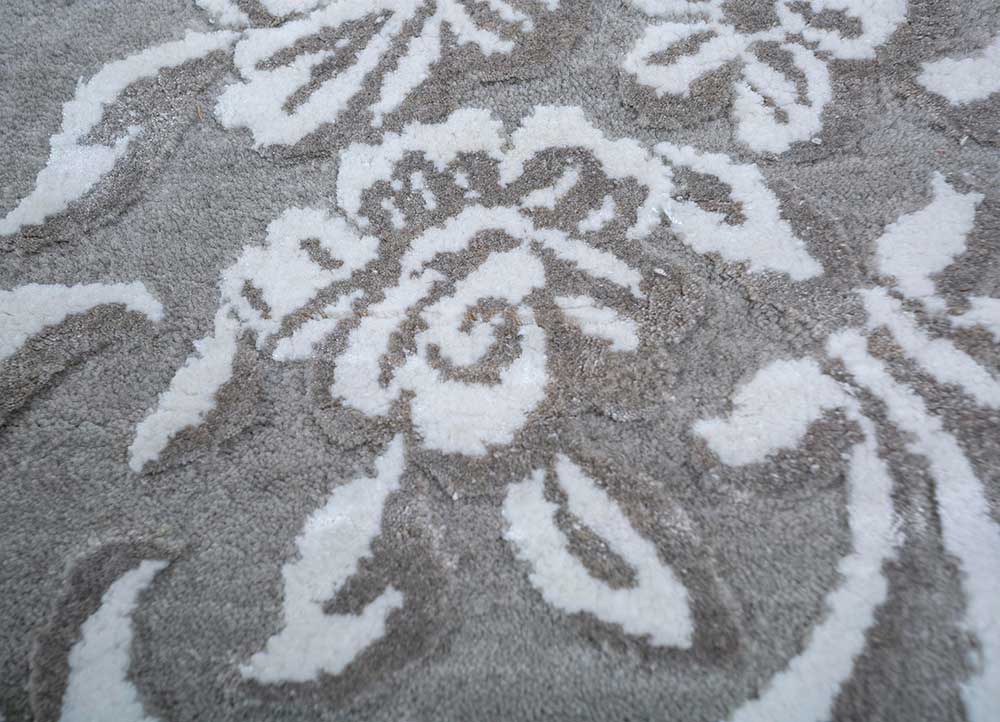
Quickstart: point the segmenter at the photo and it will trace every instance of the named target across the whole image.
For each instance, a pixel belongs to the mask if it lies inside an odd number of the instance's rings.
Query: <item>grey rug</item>
[[[0,18],[0,719],[105,722],[263,720],[681,720],[763,722],[868,720],[992,722],[1000,715],[1000,7],[993,0],[51,0],[5,0]]]

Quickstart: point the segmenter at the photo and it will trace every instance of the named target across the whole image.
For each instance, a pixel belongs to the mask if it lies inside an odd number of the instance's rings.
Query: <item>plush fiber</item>
[[[0,20],[0,720],[110,722],[225,720],[581,720],[993,722],[1000,715],[1000,7],[993,0],[469,0],[3,0]]]

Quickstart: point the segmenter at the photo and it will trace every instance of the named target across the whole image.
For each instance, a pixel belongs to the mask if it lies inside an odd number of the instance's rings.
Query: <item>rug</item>
[[[991,722],[1000,716],[1000,5],[988,0],[331,0],[6,0],[0,8],[0,494],[0,719],[13,722],[657,720],[755,722],[889,721]]]

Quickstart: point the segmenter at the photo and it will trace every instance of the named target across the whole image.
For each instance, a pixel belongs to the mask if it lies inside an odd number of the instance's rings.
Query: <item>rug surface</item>
[[[1000,716],[1000,4],[988,0],[4,0],[0,19],[0,720],[110,722],[265,720],[461,721],[578,720],[993,722]]]

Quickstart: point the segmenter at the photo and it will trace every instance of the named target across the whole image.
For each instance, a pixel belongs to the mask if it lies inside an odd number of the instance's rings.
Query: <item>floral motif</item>
[[[438,123],[414,123],[345,148],[337,157],[336,196],[327,207],[286,208],[219,276],[219,306],[206,335],[135,430],[128,463],[138,473],[160,458],[182,431],[204,424],[233,375],[237,351],[248,339],[272,361],[323,363],[332,369],[328,397],[365,417],[390,419],[394,434],[375,460],[374,472],[335,487],[294,540],[297,556],[283,566],[282,626],[239,666],[243,678],[263,683],[305,682],[340,673],[386,634],[392,616],[414,601],[385,580],[357,613],[329,612],[335,599],[376,551],[388,500],[405,482],[408,444],[455,456],[483,457],[522,434],[550,396],[553,354],[574,341],[602,346],[608,354],[634,354],[644,343],[642,316],[648,278],[639,243],[665,228],[692,251],[802,281],[824,271],[793,231],[758,167],[665,142],[650,148],[631,138],[610,139],[577,108],[539,106],[510,133],[486,110],[462,108]],[[827,369],[814,359],[777,359],[734,393],[731,414],[698,422],[693,430],[726,466],[766,463],[774,452],[799,447],[812,424],[838,410],[862,435],[847,454],[848,516],[853,548],[839,564],[841,579],[803,650],[731,719],[829,719],[838,689],[851,674],[890,587],[882,570],[904,543],[894,511],[890,467],[879,451],[879,423],[855,387],[880,400],[888,422],[908,435],[907,450],[924,458],[937,484],[944,545],[961,567],[967,625],[977,642],[976,671],[962,688],[969,718],[988,720],[1000,681],[1000,631],[993,618],[1000,587],[1000,530],[992,518],[983,484],[958,441],[899,372],[867,346],[870,335],[887,331],[900,355],[934,383],[957,389],[983,408],[1000,409],[1000,379],[951,340],[924,327],[985,328],[1000,342],[1000,299],[968,297],[968,311],[953,314],[935,279],[963,250],[983,196],[960,191],[936,173],[931,204],[892,223],[876,243],[873,264],[885,283],[854,290],[866,313],[866,326],[836,331],[825,342]],[[535,30],[533,10],[555,12],[559,0],[479,0],[489,24],[465,0],[257,0],[280,23],[260,28],[231,0],[197,0],[225,30],[194,34],[104,66],[69,102],[36,189],[0,222],[0,235],[45,222],[97,187],[145,130],[136,124],[108,142],[91,142],[105,110],[141,79],[230,49],[239,77],[227,83],[214,109],[225,128],[248,128],[256,146],[292,145],[364,103],[365,125],[380,128],[435,70],[450,38],[487,56],[512,53],[518,38]],[[781,152],[821,131],[823,108],[831,101],[830,62],[871,58],[904,18],[906,0],[774,0],[777,27],[750,32],[727,20],[724,0],[631,0],[648,16],[700,18],[651,24],[625,60],[624,68],[661,94],[684,95],[697,80],[735,61],[742,75],[735,87],[738,137],[756,151]],[[544,601],[569,614],[589,615],[655,647],[690,648],[696,631],[689,590],[624,508],[570,456],[553,452],[546,465],[505,490],[504,537]],[[168,561],[149,559],[114,580],[72,647],[63,704],[66,719],[114,705],[123,719],[148,720],[128,672],[133,610]],[[0,293],[0,362],[6,363],[32,336],[81,312],[113,303],[158,322],[164,309],[140,282],[127,284],[27,285]],[[545,483],[565,496],[565,507],[635,571],[632,587],[614,587],[598,579],[573,555]],[[682,174],[711,176],[743,210],[735,222],[684,197]],[[957,103],[981,98],[992,81],[947,90],[947,80],[962,61],[927,67],[922,82]],[[861,32],[843,34],[822,16],[854,17]]]
[[[439,124],[411,124],[374,145],[354,144],[340,154],[335,211],[289,208],[268,226],[265,246],[248,246],[222,277],[213,334],[195,343],[196,349],[136,431],[129,462],[137,472],[156,459],[180,430],[201,424],[214,407],[216,394],[230,379],[238,342],[245,333],[255,337],[257,349],[282,362],[314,360],[332,364],[331,398],[367,416],[409,420],[418,444],[445,453],[481,457],[492,447],[510,443],[549,393],[550,318],[554,315],[614,353],[636,352],[642,339],[635,313],[645,301],[644,281],[630,246],[667,222],[688,247],[746,263],[751,272],[781,271],[796,279],[813,277],[822,270],[780,215],[779,204],[755,167],[735,164],[726,157],[661,143],[652,152],[633,139],[609,139],[576,108],[541,106],[507,137],[500,122],[483,110],[463,109]],[[535,571],[529,578],[548,602],[572,614],[585,612],[658,646],[689,647],[694,631],[686,588],[617,506],[569,457],[558,457],[555,478],[569,496],[569,507],[639,570],[635,589],[612,589],[577,564],[553,563],[572,558],[543,495],[544,471],[511,488],[505,508],[510,540]],[[244,676],[266,683],[340,673],[351,660],[384,635],[388,616],[406,601],[390,588],[360,615],[325,616],[320,607],[354,572],[339,562],[340,576],[318,575],[330,547],[317,536],[341,533],[310,520],[299,539],[300,558],[285,565],[285,625],[243,669]],[[338,488],[315,518],[367,520],[369,532],[342,549],[354,561],[369,554],[386,498],[397,485],[407,457],[401,433],[379,459],[377,475]],[[742,208],[742,221],[734,224],[684,196],[672,169],[682,169],[719,180]],[[327,640],[307,654],[293,653],[304,639]],[[323,341],[333,333],[341,340],[332,346]],[[363,505],[354,489],[367,488]]]
[[[608,185],[631,181],[646,189],[624,234],[625,241],[642,239],[666,218],[691,248],[749,262],[751,271],[781,270],[798,279],[816,275],[820,269],[780,215],[779,206],[755,167],[732,164],[727,158],[661,143],[653,154],[631,139],[609,140],[575,108],[539,107],[506,142],[500,123],[483,110],[460,110],[438,125],[413,124],[373,145],[354,144],[340,154],[336,214],[314,209],[290,209],[269,225],[266,248],[247,247],[236,263],[222,274],[220,306],[213,336],[196,343],[197,350],[160,398],[156,410],[140,424],[129,454],[135,471],[157,457],[179,430],[199,424],[214,406],[213,396],[230,377],[238,336],[250,331],[278,362],[312,358],[323,338],[349,319],[357,319],[334,363],[331,397],[368,416],[386,416],[403,402],[423,446],[448,453],[482,456],[491,445],[507,444],[547,395],[547,333],[537,319],[539,309],[556,309],[585,335],[604,340],[617,353],[639,348],[638,324],[620,309],[634,308],[644,299],[640,270],[589,240],[622,212],[610,194],[595,208],[574,200],[584,160],[596,166]],[[729,225],[719,214],[679,197],[670,166],[720,178],[746,212],[743,224]],[[377,257],[382,242],[368,232],[378,226],[383,236],[405,236],[398,278],[372,296],[346,283]],[[518,182],[535,156],[554,151],[564,155],[558,175],[542,188]],[[555,288],[546,267],[555,263],[571,269],[588,283]],[[473,269],[456,278],[441,272],[433,264],[467,257]],[[577,208],[570,230],[546,220],[558,208]],[[483,165],[478,175],[491,187],[471,188],[465,156]],[[442,219],[428,226],[413,225],[400,205]],[[400,359],[391,353],[392,340],[406,332],[413,348]],[[445,210],[438,192],[456,200]],[[303,244],[311,239],[318,242],[311,254]]]
[[[894,558],[901,540],[892,521],[892,486],[885,461],[879,457],[875,420],[867,415],[851,389],[822,372],[815,360],[773,361],[737,392],[731,417],[700,421],[694,429],[725,464],[736,466],[762,462],[776,450],[797,446],[808,427],[828,410],[840,407],[865,436],[849,454],[849,517],[854,549],[841,563],[842,583],[828,597],[829,616],[813,631],[807,648],[773,679],[761,696],[738,709],[732,720],[773,719],[794,703],[799,719],[828,719],[838,688],[852,672],[854,657],[863,652],[867,631],[889,592],[881,565]],[[866,334],[858,329],[843,329],[827,337],[827,357],[842,364],[854,383],[884,403],[889,421],[909,436],[908,451],[925,459],[938,486],[937,502],[946,550],[958,559],[963,572],[967,626],[977,639],[979,661],[977,672],[962,688],[969,720],[990,720],[1000,682],[1000,635],[994,622],[993,602],[1000,594],[1000,528],[991,517],[985,488],[958,442],[912,388],[894,379],[888,363],[868,352]],[[939,384],[957,387],[983,407],[1000,409],[1000,381],[948,339],[929,337],[902,302],[922,308],[924,313],[958,327],[980,325],[995,333],[1000,319],[1000,301],[974,296],[969,313],[947,315],[947,301],[937,294],[934,276],[943,271],[964,249],[982,194],[957,192],[939,173],[932,180],[934,198],[928,206],[893,222],[876,242],[874,265],[893,285],[855,289],[868,312],[867,331],[887,330],[906,357]]]
[[[380,82],[376,99],[365,108],[377,128],[432,75],[435,67],[452,48],[446,47],[444,28],[457,47],[475,46],[484,57],[512,54],[517,41],[535,30],[533,15],[504,0],[489,0],[483,8],[470,7],[471,0],[343,0],[298,2],[271,0],[263,6],[279,20],[272,26],[252,27],[250,18],[229,0],[201,0],[200,4],[216,22],[233,27],[212,32],[187,32],[183,39],[161,44],[107,64],[87,82],[80,81],[73,99],[64,104],[62,130],[51,139],[49,160],[38,176],[34,190],[0,221],[0,236],[12,235],[60,214],[91,192],[119,165],[144,129],[143,125],[130,125],[108,145],[87,139],[99,127],[108,108],[120,102],[126,90],[142,80],[221,52],[228,53],[242,79],[226,85],[215,105],[216,117],[227,128],[249,128],[257,146],[293,145],[325,125],[337,123],[369,83]],[[559,8],[558,0],[525,0],[534,12],[553,13]],[[400,43],[406,46],[403,56],[392,61],[390,50]],[[482,25],[484,15],[504,29],[494,30]],[[358,26],[372,31],[368,37]]]
[[[410,416],[425,446],[450,453],[483,455],[488,445],[508,443],[533,409],[544,399],[547,382],[546,332],[537,322],[534,304],[548,285],[544,258],[551,257],[603,283],[626,304],[643,299],[640,273],[610,253],[573,238],[557,228],[540,227],[532,220],[531,208],[562,201],[576,183],[577,171],[570,165],[552,187],[534,191],[510,206],[482,205],[475,191],[469,191],[466,205],[454,216],[414,238],[400,261],[401,271],[395,286],[384,291],[384,300],[370,306],[365,317],[349,336],[346,350],[337,359],[332,395],[367,415],[386,415],[403,392],[411,392]],[[456,115],[443,128],[412,128],[377,147],[352,147],[342,155],[338,195],[349,219],[365,227],[369,222],[359,209],[360,195],[374,184],[407,153],[434,154],[438,168],[459,157],[460,147],[443,148],[440,141],[459,126],[499,161],[500,183],[515,181],[531,151],[522,145],[540,124],[574,120],[568,112],[557,118],[537,114],[514,136],[512,149],[501,154],[499,125],[484,112]],[[555,295],[546,302],[562,309],[567,319],[586,334],[609,340],[618,350],[633,351],[639,346],[636,324],[588,295]],[[441,254],[463,254],[483,234],[499,235],[512,241],[489,253],[474,270],[455,282],[453,292],[429,303],[434,285],[448,280],[431,266]],[[491,356],[505,327],[517,338],[518,352],[498,371],[496,384],[461,380],[456,371],[469,371]],[[415,348],[384,385],[381,380],[390,340],[416,308],[424,328],[413,335]],[[627,173],[638,176],[650,168],[651,159],[641,150],[641,164]],[[382,205],[397,213],[391,188]],[[365,178],[358,177],[358,168],[373,171]],[[595,154],[603,161],[600,143]]]
[[[823,109],[833,98],[828,65],[830,59],[873,59],[876,47],[885,42],[906,15],[906,0],[872,3],[865,0],[813,0],[806,2],[775,0],[774,9],[779,25],[754,32],[743,32],[727,21],[723,0],[632,0],[633,4],[649,16],[692,18],[683,22],[671,21],[649,25],[625,58],[622,67],[644,85],[654,88],[657,95],[688,96],[695,82],[735,61],[741,68],[740,80],[734,85],[734,112],[738,139],[755,151],[778,153],[788,150],[792,143],[807,140],[821,130]],[[851,35],[812,21],[814,17],[827,14],[848,16],[861,24],[861,34]],[[655,59],[661,53],[672,56],[662,64]],[[784,58],[779,67],[774,67],[775,58]]]
[[[249,127],[257,145],[294,144],[324,123],[334,123],[367,81],[385,62],[386,51],[402,38],[409,23],[420,22],[420,31],[407,41],[404,54],[383,77],[375,102],[368,107],[377,128],[430,73],[433,66],[441,59],[443,50],[442,29],[447,27],[458,45],[476,45],[483,55],[511,53],[515,42],[476,23],[465,3],[455,0],[363,0],[339,0],[275,28],[250,28],[236,45],[234,59],[244,82],[228,85],[219,99],[216,112],[225,127]],[[487,5],[514,34],[530,32],[535,28],[531,17],[503,0],[492,0]],[[356,33],[344,34],[340,30],[358,22],[374,22],[372,35],[365,44],[357,44]],[[313,51],[288,53],[312,40],[338,35],[332,47]],[[340,63],[342,54],[350,65],[311,88],[323,66]],[[558,8],[558,0],[547,2],[549,11]],[[287,7],[287,3],[274,2],[270,8]],[[271,64],[279,54],[283,62]]]

